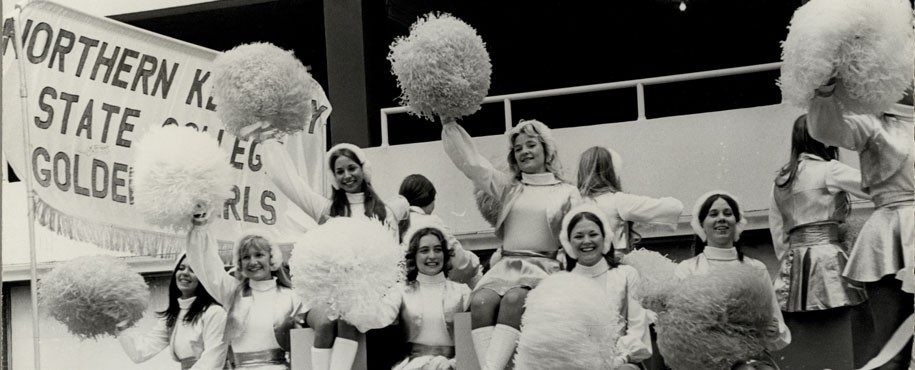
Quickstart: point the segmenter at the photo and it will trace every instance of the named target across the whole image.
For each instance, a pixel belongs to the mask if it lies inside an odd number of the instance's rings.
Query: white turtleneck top
[[[262,281],[249,280],[251,296],[241,298],[251,300],[248,318],[244,324],[242,335],[232,342],[233,352],[252,352],[281,347],[276,340],[274,329],[274,306],[277,300],[277,289],[276,278]]]
[[[627,265],[620,265],[611,269],[607,261],[602,258],[598,263],[592,266],[585,266],[578,263],[572,273],[578,274],[592,278],[603,288],[609,298],[616,301],[610,306],[621,308],[619,313],[626,321],[626,327],[617,343],[618,352],[622,355],[627,355],[632,362],[638,362],[651,357],[652,351],[647,312],[636,298],[639,278],[638,272],[632,267]]]
[[[674,272],[678,278],[683,279],[695,275],[703,275],[719,266],[739,264],[740,262],[736,248],[718,248],[710,246],[706,246],[703,253],[679,263]],[[773,287],[771,291],[773,317],[777,319],[779,323],[779,337],[776,342],[771,344],[771,349],[777,350],[786,347],[791,341],[791,332],[785,324]],[[744,256],[743,263],[748,264],[756,268],[759,272],[759,278],[764,280],[771,288],[772,282],[765,264],[757,260]]]
[[[130,359],[136,363],[143,362],[154,356],[171,344],[173,358],[177,360],[189,358],[198,358],[192,369],[220,369],[224,366],[227,346],[224,340],[224,331],[226,320],[226,312],[221,306],[214,304],[210,306],[200,315],[195,323],[185,323],[184,318],[196,297],[185,299],[178,298],[180,310],[175,321],[174,328],[170,330],[166,326],[166,319],[160,317],[153,329],[145,332],[138,328],[133,328],[126,330],[118,335],[118,339],[123,349]]]
[[[449,334],[445,322],[439,318],[444,318],[442,303],[446,280],[442,272],[432,276],[419,273],[417,277],[417,281],[420,285],[419,294],[420,300],[424,303],[420,309],[423,318],[430,318],[424,320],[419,332],[413,340],[413,342],[427,345],[446,346],[454,346],[453,340]]]

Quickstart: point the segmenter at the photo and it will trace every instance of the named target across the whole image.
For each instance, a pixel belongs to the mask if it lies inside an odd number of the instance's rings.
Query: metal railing
[[[644,87],[654,85],[737,75],[755,73],[780,69],[781,62],[770,63],[739,67],[706,71],[622,81],[544,90],[525,92],[484,97],[483,104],[502,102],[503,104],[506,131],[513,126],[512,109],[512,101],[586,93],[636,87],[637,96],[638,120],[645,120],[645,104]],[[405,106],[381,108],[381,132],[382,138],[381,147],[389,146],[389,140],[388,115],[407,113],[409,109]]]

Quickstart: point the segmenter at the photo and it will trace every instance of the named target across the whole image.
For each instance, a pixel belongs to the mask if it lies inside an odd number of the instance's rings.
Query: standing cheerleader
[[[228,312],[225,337],[232,349],[235,368],[250,369],[281,370],[290,368],[286,353],[290,350],[290,330],[307,311],[300,297],[293,293],[289,276],[283,266],[283,256],[281,250],[259,235],[248,235],[242,238],[235,247],[233,258],[236,269],[236,276],[230,275],[225,269],[218,252],[218,245],[209,233],[206,213],[195,215],[194,225],[189,232],[187,243],[187,260],[192,269],[197,273],[201,283]]]
[[[661,224],[675,228],[683,208],[682,202],[674,198],[666,197],[657,199],[648,197],[623,193],[619,176],[621,162],[620,155],[603,147],[595,146],[584,151],[579,159],[578,186],[582,196],[593,200],[608,217],[613,233],[611,239],[614,251],[625,253],[630,250],[631,222],[639,222]]]
[[[843,274],[848,279],[865,283],[871,306],[879,309],[880,317],[875,322],[874,341],[881,346],[912,311],[912,287],[907,287],[898,280],[911,279],[915,266],[915,183],[915,122],[913,110],[912,90],[908,91],[906,97],[883,115],[847,115],[833,96],[836,85],[835,80],[817,90],[810,104],[808,123],[811,136],[825,144],[841,147],[859,152],[862,190],[872,197],[875,209],[858,234]],[[903,366],[905,353],[896,358],[897,366]],[[915,358],[911,362],[915,367]]]
[[[450,231],[441,218],[432,213],[435,207],[436,188],[424,175],[414,174],[408,176],[403,180],[398,193],[409,205],[409,209],[405,218],[400,221],[400,229],[402,234],[409,230],[412,224],[435,224],[446,238],[452,266],[448,274],[449,279],[456,282],[463,283],[473,287],[480,278],[482,273],[478,256],[464,249],[461,243]],[[402,239],[403,243],[407,244],[410,240]]]
[[[787,312],[786,319],[796,334],[794,340],[804,349],[830,340],[819,335],[806,335],[826,328],[831,332],[845,332],[846,337],[838,336],[833,340],[848,341],[847,320],[852,311],[841,308],[857,305],[867,299],[862,284],[843,279],[841,275],[847,261],[847,256],[839,239],[839,224],[844,223],[850,211],[849,193],[862,198],[871,198],[861,191],[860,172],[838,161],[838,149],[823,144],[810,137],[807,128],[806,116],[802,115],[795,120],[792,133],[791,156],[788,162],[783,166],[775,180],[769,214],[769,224],[776,255],[780,263],[774,286],[781,310]],[[840,363],[828,364],[829,358],[819,365],[835,368],[850,365]],[[829,315],[803,313],[831,309]],[[834,342],[836,349],[843,342]],[[805,327],[809,330],[797,330]]]
[[[136,363],[141,363],[154,356],[167,347],[171,348],[172,357],[181,364],[181,369],[222,369],[225,364],[227,346],[224,340],[224,331],[226,323],[226,311],[214,301],[213,297],[208,293],[186,261],[183,254],[179,259],[171,277],[168,290],[168,307],[159,313],[159,319],[153,329],[147,332],[141,332],[137,329],[129,329],[120,333],[117,337],[122,347],[130,359]]]
[[[705,194],[698,199],[693,209],[691,224],[701,243],[697,243],[696,256],[679,263],[675,271],[676,275],[682,279],[690,276],[707,274],[720,266],[739,264],[745,264],[755,267],[759,274],[758,278],[765,281],[767,285],[771,286],[771,282],[766,265],[757,260],[744,256],[741,250],[734,245],[747,222],[736,200],[729,194],[723,191],[712,191]],[[776,322],[772,323],[771,331],[778,334],[772,336],[776,338],[767,346],[769,350],[778,350],[788,345],[791,341],[791,334],[784,322],[774,290],[771,290],[773,316]]]
[[[503,243],[500,254],[495,255],[490,271],[485,274],[474,289],[471,307],[474,346],[482,369],[501,370],[506,366],[515,351],[526,296],[543,278],[562,268],[556,257],[560,245],[558,239],[563,213],[580,197],[576,188],[561,179],[561,165],[550,129],[544,124],[535,120],[523,120],[507,133],[509,149],[508,158],[511,175],[496,170],[488,160],[479,153],[466,131],[453,120],[443,124],[442,136],[444,148],[453,163],[471,180],[486,206],[481,208],[484,218],[492,222],[497,236]]]
[[[596,280],[612,300],[610,307],[618,307],[620,316],[623,320],[623,330],[616,344],[620,356],[616,361],[622,365],[616,369],[639,369],[638,364],[651,357],[652,351],[647,312],[636,298],[639,276],[635,268],[625,265],[620,265],[611,252],[611,239],[604,236],[612,234],[613,230],[609,220],[599,207],[589,204],[585,204],[572,209],[564,216],[560,240],[567,255],[578,262],[572,272]]]
[[[397,295],[392,301],[399,303],[399,315],[406,330],[407,338],[411,349],[408,357],[394,368],[400,370],[429,368],[443,370],[456,368],[454,357],[454,325],[453,318],[456,313],[468,311],[470,303],[470,288],[465,284],[455,282],[448,279],[452,259],[445,232],[437,222],[431,222],[427,219],[412,220],[412,225],[406,232],[404,242],[407,249],[406,255],[407,267],[406,284],[395,291]]]

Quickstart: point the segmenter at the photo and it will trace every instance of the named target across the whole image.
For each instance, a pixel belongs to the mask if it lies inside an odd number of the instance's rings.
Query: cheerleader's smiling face
[[[340,155],[334,162],[334,167],[333,169],[335,181],[339,188],[348,193],[356,193],[361,192],[363,188],[364,178],[363,167],[357,162],[345,155]]]
[[[271,252],[268,250],[264,250],[255,246],[249,246],[243,250],[240,259],[242,277],[254,280],[267,280],[272,278],[270,259],[271,261]]]
[[[181,298],[189,298],[196,295],[196,290],[199,284],[199,280],[186,261],[182,260],[180,264],[177,267],[175,273],[175,281],[178,288],[181,293]]]
[[[531,135],[521,132],[514,138],[512,151],[519,169],[524,173],[533,174],[546,172],[545,161],[545,153],[543,144],[538,136]]]
[[[569,240],[573,248],[578,251],[578,257],[577,262],[585,266],[592,266],[596,264],[603,258],[602,251],[604,243],[604,235],[597,223],[583,217],[571,230]]]
[[[733,246],[736,230],[737,218],[734,211],[725,199],[718,197],[711,205],[705,218],[701,223],[706,234],[709,246],[725,248]]]
[[[444,249],[442,241],[435,235],[427,234],[420,238],[416,254],[416,263],[418,271],[425,275],[432,276],[437,274],[442,271],[444,263]]]

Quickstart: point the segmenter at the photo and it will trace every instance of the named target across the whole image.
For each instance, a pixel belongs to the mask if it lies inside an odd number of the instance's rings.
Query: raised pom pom
[[[117,324],[124,322],[129,327],[141,319],[148,306],[150,293],[144,278],[130,269],[124,261],[109,256],[85,256],[59,264],[41,279],[39,285],[39,303],[48,310],[49,315],[65,325],[71,333],[82,339],[93,339],[107,335],[115,335],[118,331]]]
[[[218,105],[217,114],[226,127],[227,131],[237,136],[246,136],[251,134],[250,125],[258,125],[257,131],[272,131],[277,137],[301,131],[310,121],[315,112],[311,100],[323,101],[324,92],[319,84],[313,79],[304,66],[292,53],[269,43],[252,43],[238,46],[221,54],[214,62],[214,84],[213,93]]]
[[[194,213],[213,206],[221,206],[231,190],[233,170],[228,161],[226,153],[220,149],[216,140],[205,133],[201,133],[187,127],[167,126],[150,130],[137,145],[137,155],[134,170],[135,205],[144,216],[147,222],[154,225],[179,230],[189,227]]]
[[[673,288],[679,283],[675,275],[676,263],[657,252],[644,249],[636,249],[624,256],[621,262],[634,268],[638,271],[640,277],[636,297],[644,307],[655,312],[665,311],[666,301]]]
[[[490,87],[491,64],[484,42],[474,29],[462,21],[448,14],[429,13],[412,25],[409,36],[396,38],[390,47],[388,58],[392,65],[392,72],[397,78],[398,84],[402,91],[400,98],[402,104],[408,106],[412,114],[431,120],[436,116],[450,118],[460,118],[477,112]]]
[[[751,265],[721,266],[708,275],[698,275],[687,278],[671,295],[666,312],[660,313],[657,324],[659,349],[667,364],[673,369],[729,369],[736,361],[748,359],[761,354],[770,340],[767,330],[774,321],[772,313],[771,286],[760,270]]]
[[[397,244],[388,230],[378,222],[360,218],[338,217],[333,218],[306,233],[297,242],[289,261],[295,291],[312,307],[328,305],[331,319],[341,318],[364,332],[387,324],[380,321],[379,313],[383,298],[395,285],[404,280],[404,250]]]
[[[543,370],[550,369],[613,369],[617,364],[613,361],[618,355],[616,345],[622,329],[618,307],[608,298],[601,286],[591,279],[577,274],[559,272],[544,279],[527,296],[515,361],[517,369]]]
[[[912,24],[912,9],[906,0],[811,0],[797,10],[792,19],[787,38],[783,43],[781,75],[779,82],[784,100],[803,108],[807,108],[816,88],[820,87],[835,74],[839,82],[835,92],[836,99],[849,111],[859,113],[880,113],[903,97],[906,88],[911,87],[915,70],[915,31]]]

